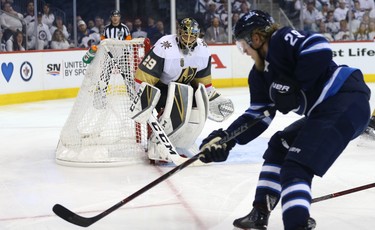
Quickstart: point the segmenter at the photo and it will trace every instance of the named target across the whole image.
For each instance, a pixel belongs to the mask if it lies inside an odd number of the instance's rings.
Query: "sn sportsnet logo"
[[[61,65],[62,64],[47,64],[47,74],[53,76],[58,76],[60,75]]]
[[[273,82],[272,84],[272,88],[277,90],[281,93],[286,93],[290,90],[290,86],[284,85],[277,83]]]

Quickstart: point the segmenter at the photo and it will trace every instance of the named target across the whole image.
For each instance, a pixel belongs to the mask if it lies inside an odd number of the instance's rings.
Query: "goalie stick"
[[[129,202],[170,177],[193,163],[199,159],[199,158],[204,157],[204,153],[200,152],[191,158],[182,163],[145,186],[139,190],[130,195],[108,209],[97,215],[92,217],[84,217],[77,214],[71,211],[58,203],[53,206],[53,211],[56,215],[65,220],[73,224],[83,227],[88,227]],[[239,135],[265,118],[270,116],[270,111],[264,111],[264,113],[258,116],[252,120],[248,122],[241,125],[241,126],[229,133],[218,142],[219,144],[223,144],[233,139]]]
[[[179,165],[187,161],[189,158],[184,157],[178,154],[177,150],[176,149],[170,140],[162,127],[157,120],[154,115],[151,115],[150,120],[149,118],[148,123],[162,145],[167,149],[169,153],[169,157],[175,165]],[[121,68],[120,69],[113,55],[105,44],[101,45],[103,46],[110,58],[114,66],[119,70],[121,75],[124,79],[124,81],[126,77]],[[133,87],[127,84],[127,80],[125,82],[127,89],[131,94],[132,95],[136,95],[133,91]],[[204,164],[203,163],[199,161],[200,162],[196,162],[192,165],[196,166],[200,166]]]

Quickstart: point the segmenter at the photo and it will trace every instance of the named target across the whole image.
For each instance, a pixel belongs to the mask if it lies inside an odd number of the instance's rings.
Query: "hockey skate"
[[[252,210],[248,215],[238,219],[234,220],[233,224],[236,228],[234,229],[260,229],[265,230],[267,229],[268,221],[271,212],[277,204],[278,202],[278,198],[274,196],[270,195],[266,195],[266,203],[260,205],[254,206]]]
[[[369,140],[375,141],[375,130],[374,128],[369,126],[369,128],[368,126],[362,135],[364,139],[365,138]]]
[[[297,229],[299,230],[311,230],[315,229],[316,225],[316,221],[312,218],[310,217],[307,221],[307,223],[305,227],[301,227]]]
[[[168,164],[172,162],[171,159],[169,159],[167,150],[158,140],[154,134],[153,133],[148,141],[148,146],[147,151],[148,157],[150,161],[150,164],[157,165],[163,165]]]
[[[269,215],[270,217],[270,212],[268,211],[263,211],[257,208],[253,208],[251,212],[246,216],[241,218],[236,219],[233,223],[235,227],[234,229],[255,230],[267,230]],[[316,223],[314,219],[313,218],[309,218],[305,227],[300,227],[296,230],[311,230],[315,229],[316,225]]]
[[[367,127],[365,131],[360,135],[358,139],[357,146],[362,147],[367,147],[374,148],[375,146],[375,129],[373,127],[369,126],[370,127]]]
[[[241,218],[234,220],[233,224],[236,228],[234,229],[257,229],[266,230],[268,225],[268,220],[270,215],[270,211],[264,210],[262,210],[259,208],[254,207],[249,214]]]

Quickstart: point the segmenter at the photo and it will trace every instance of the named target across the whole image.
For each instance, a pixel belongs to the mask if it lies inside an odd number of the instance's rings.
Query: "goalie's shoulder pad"
[[[153,110],[157,104],[160,98],[160,90],[154,86],[148,83],[144,82],[142,82],[136,95],[130,107],[130,117],[134,120],[140,123],[146,123],[149,118],[152,114]]]

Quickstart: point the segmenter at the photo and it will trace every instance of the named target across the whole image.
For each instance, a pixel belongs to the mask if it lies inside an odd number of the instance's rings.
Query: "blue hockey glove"
[[[299,105],[299,96],[300,92],[299,88],[292,83],[290,82],[277,80],[277,81],[272,82],[271,86],[270,87],[270,96],[272,100],[273,100],[275,104],[275,108],[279,111],[284,114],[286,114],[292,110],[296,109]]]
[[[204,158],[200,158],[201,161],[205,163],[216,162],[222,162],[226,160],[229,154],[229,152],[233,147],[235,145],[235,141],[233,140],[227,142],[223,144],[218,144],[218,143],[223,137],[227,136],[227,133],[222,129],[217,129],[219,130],[214,130],[210,135],[203,140],[201,145],[200,146],[200,151],[204,154]]]

